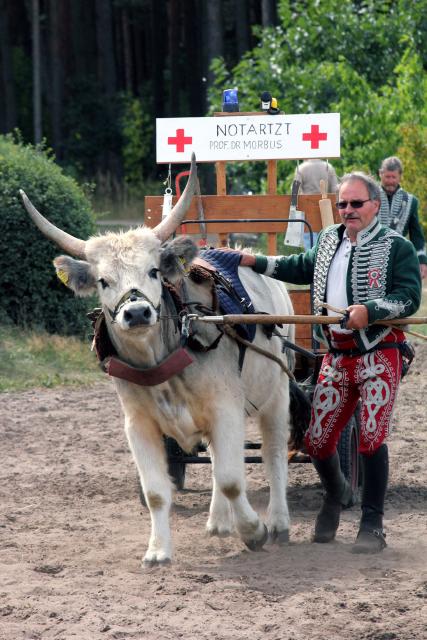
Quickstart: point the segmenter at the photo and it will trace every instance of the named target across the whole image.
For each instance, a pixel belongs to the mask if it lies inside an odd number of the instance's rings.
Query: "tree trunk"
[[[213,75],[209,67],[213,58],[222,56],[224,52],[223,29],[221,6],[221,0],[205,0],[205,31],[206,35],[205,39],[207,54],[207,64],[208,70],[207,75],[209,87],[213,82]]]
[[[16,102],[11,55],[11,48],[9,36],[10,32],[9,26],[8,5],[7,0],[0,0],[0,50],[1,70],[2,88],[1,92],[3,99],[0,103],[0,132],[6,133],[12,130],[17,124]]]
[[[32,14],[32,43],[33,95],[33,127],[34,143],[38,144],[42,141],[41,106],[41,59],[40,36],[40,21],[39,0],[32,0],[31,8]]]
[[[68,4],[67,9],[70,15],[70,24],[69,31],[72,43],[71,50],[71,57],[70,79],[75,82],[96,73],[97,52],[96,47],[97,43],[94,37],[95,23],[94,6],[82,0],[68,0]]]
[[[98,69],[98,78],[102,92],[108,97],[113,96],[116,89],[116,74],[114,52],[112,9],[111,0],[96,0],[95,8],[96,12],[96,31],[97,47]]]
[[[122,33],[123,43],[123,58],[125,82],[125,89],[130,93],[132,92],[133,84],[132,53],[131,55],[131,40],[129,23],[128,10],[126,7],[121,10]]]
[[[182,62],[182,79],[184,83],[185,95],[188,100],[188,116],[203,116],[206,112],[206,84],[204,74],[203,58],[202,54],[203,48],[201,11],[198,0],[186,1],[183,7],[184,43],[185,57]]]
[[[169,85],[167,89],[168,101],[168,115],[172,116],[177,115],[179,101],[179,95],[184,78],[180,78],[180,23],[179,0],[169,0],[168,7],[168,51]]]
[[[250,48],[249,29],[249,24],[248,7],[246,2],[241,2],[241,0],[235,0],[235,17],[236,33],[235,40],[237,61],[239,61],[243,54]]]
[[[166,6],[158,0],[151,0],[151,59],[149,63],[151,70],[150,78],[152,82],[152,93],[154,101],[154,112],[159,118],[165,115],[165,102],[164,98],[165,90],[163,78],[164,74],[167,49],[165,45],[165,38],[164,34],[167,17],[165,12]]]
[[[49,31],[50,47],[51,93],[50,91],[51,103],[52,141],[53,148],[58,159],[62,159],[62,120],[63,76],[63,60],[64,58],[61,44],[63,40],[62,35],[62,28],[63,22],[61,18],[62,5],[55,0],[49,0],[49,15],[50,27]]]
[[[277,23],[277,13],[276,0],[262,0],[262,27],[275,26]]]

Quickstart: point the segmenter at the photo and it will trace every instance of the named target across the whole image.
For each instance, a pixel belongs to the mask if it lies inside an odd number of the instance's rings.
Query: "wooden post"
[[[277,160],[267,160],[267,193],[270,195],[277,195]]]
[[[267,160],[267,191],[268,195],[277,195],[277,160]],[[277,238],[275,233],[267,233],[267,251],[268,255],[277,255]]]
[[[226,195],[226,163],[223,161],[219,161],[215,163],[216,171],[217,195]],[[219,239],[221,246],[228,246],[228,234],[223,233],[219,233]]]
[[[271,256],[272,255],[277,255],[277,238],[275,233],[267,233],[267,254]]]
[[[219,161],[215,163],[216,171],[216,177],[217,195],[226,195],[226,165],[225,161]]]

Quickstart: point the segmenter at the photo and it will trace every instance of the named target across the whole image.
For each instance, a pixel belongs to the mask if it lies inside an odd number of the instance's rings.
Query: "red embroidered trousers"
[[[366,354],[354,356],[326,354],[323,360],[313,398],[310,425],[306,435],[305,442],[309,455],[318,459],[327,458],[334,453],[341,433],[356,409],[357,403],[361,399],[360,426],[360,452],[371,456],[390,433],[392,416],[401,374],[402,357],[398,348],[381,348]],[[403,335],[400,331],[391,337],[387,336],[388,341],[402,342]]]

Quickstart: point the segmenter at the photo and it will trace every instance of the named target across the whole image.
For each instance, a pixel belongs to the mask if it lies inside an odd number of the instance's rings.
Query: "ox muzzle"
[[[117,323],[123,330],[127,330],[139,327],[152,326],[158,322],[160,313],[160,303],[156,307],[153,303],[144,293],[137,289],[132,289],[125,293],[119,301],[112,312],[107,306],[107,311],[112,323]]]

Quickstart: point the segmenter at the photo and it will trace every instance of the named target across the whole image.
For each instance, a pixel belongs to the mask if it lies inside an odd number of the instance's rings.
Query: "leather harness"
[[[144,368],[134,367],[119,358],[108,332],[104,311],[98,308],[87,314],[93,325],[94,332],[92,348],[96,353],[102,370],[110,376],[117,377],[144,386],[153,386],[163,383],[173,376],[181,372],[195,360],[188,350],[201,353],[205,353],[217,347],[225,332],[223,328],[217,325],[218,335],[210,345],[203,345],[199,340],[196,333],[186,320],[191,307],[206,315],[214,315],[218,306],[217,285],[226,288],[232,296],[233,290],[228,281],[216,268],[206,261],[198,257],[192,263],[188,276],[195,284],[207,280],[211,285],[212,305],[210,309],[197,301],[183,300],[176,287],[164,278],[162,282],[162,301],[156,309],[159,314],[162,306],[172,311],[171,315],[160,316],[174,321],[176,331],[181,333],[180,346],[154,367]],[[146,300],[152,304],[148,298],[141,291],[133,289],[122,297],[113,311],[106,309],[113,323],[122,306],[128,301]],[[253,346],[234,332],[226,333],[235,340],[239,349],[239,370],[242,370],[246,348]],[[271,338],[272,330],[270,325],[265,325],[266,334]],[[268,352],[261,350],[265,356],[273,357]]]

